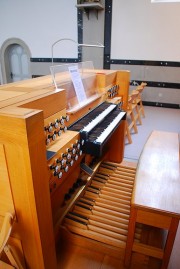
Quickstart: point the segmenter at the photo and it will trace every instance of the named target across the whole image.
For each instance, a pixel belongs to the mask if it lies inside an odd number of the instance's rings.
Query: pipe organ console
[[[135,169],[122,164],[124,149],[125,124],[130,75],[129,71],[93,70],[93,82],[91,72],[86,75],[82,82],[86,84],[87,101],[82,105],[77,105],[77,98],[71,80],[63,73],[58,76],[58,88],[54,89],[51,76],[47,76],[0,86],[0,158],[1,162],[0,189],[1,202],[0,207],[0,226],[6,211],[15,212],[15,221],[9,243],[14,246],[24,268],[57,268],[56,249],[56,243],[60,240],[65,238],[73,241],[86,240],[89,245],[94,243],[101,248],[108,251],[111,249],[112,255],[118,254],[120,250],[125,248],[130,207],[130,200],[135,173]],[[137,241],[139,236],[137,231]]]

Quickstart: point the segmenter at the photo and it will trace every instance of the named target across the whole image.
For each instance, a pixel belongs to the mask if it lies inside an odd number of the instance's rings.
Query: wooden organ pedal
[[[128,223],[130,211],[130,202],[136,168],[127,167],[120,164],[105,161],[101,163],[93,177],[91,178],[89,183],[82,193],[65,216],[63,220],[62,227],[75,234],[84,236],[84,237],[95,240],[108,246],[112,246],[114,251],[120,248],[125,248],[128,228]],[[137,237],[138,239],[138,232]]]
[[[85,80],[91,93],[96,92],[95,98],[90,96],[88,103],[79,108],[75,106],[77,99],[71,81],[67,82],[66,74],[60,75],[59,85],[61,89],[54,90],[51,75],[31,80],[18,82],[9,85],[1,86],[0,91],[1,98],[0,107],[0,155],[1,165],[0,196],[4,202],[0,209],[0,221],[4,216],[6,211],[11,210],[15,212],[15,223],[10,240],[17,246],[20,259],[25,268],[57,268],[56,249],[56,242],[65,230],[70,234],[76,230],[76,234],[81,237],[85,236],[90,240],[115,248],[126,243],[130,198],[135,170],[118,165],[123,160],[125,123],[125,112],[127,104],[129,84],[129,71],[120,71],[103,70],[95,72],[95,80],[91,81],[92,75],[86,75]],[[88,133],[78,130],[71,130],[70,126],[96,108],[104,105],[113,110],[98,118],[99,122],[95,124],[95,128],[99,127],[104,128],[102,124],[105,117],[106,127],[103,136],[99,133],[95,140],[99,139],[99,148],[96,154],[91,148],[90,139],[91,129]],[[89,169],[90,176],[83,170],[83,166]],[[116,211],[118,202],[122,206]],[[71,103],[71,108],[67,109],[69,103]]]

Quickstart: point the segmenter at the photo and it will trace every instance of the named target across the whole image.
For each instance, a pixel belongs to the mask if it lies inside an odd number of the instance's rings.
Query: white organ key
[[[95,143],[103,143],[104,141],[115,127],[120,121],[126,113],[127,112],[120,112],[108,126],[95,141]]]
[[[90,132],[98,123],[112,111],[116,106],[115,104],[112,104],[107,108],[94,119],[86,126],[81,130],[85,132]]]

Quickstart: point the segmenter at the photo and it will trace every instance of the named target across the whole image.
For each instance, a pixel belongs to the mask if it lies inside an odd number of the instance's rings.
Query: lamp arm
[[[83,44],[85,43],[80,44],[74,40],[70,38],[62,38],[58,40],[53,43],[51,47],[52,63],[53,66],[54,59],[53,50],[55,45],[60,42],[63,41],[73,41],[71,42],[76,43],[78,47],[91,47],[104,48],[104,45],[100,44],[101,43],[95,44]]]

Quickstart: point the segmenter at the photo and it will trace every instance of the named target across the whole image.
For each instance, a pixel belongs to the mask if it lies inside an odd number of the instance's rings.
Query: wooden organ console
[[[86,73],[83,81],[86,85],[87,102],[82,105],[77,105],[77,98],[71,81],[66,73],[58,74],[58,89],[54,88],[51,75],[33,79],[0,86],[0,158],[1,162],[0,177],[0,226],[7,210],[15,213],[15,220],[9,243],[15,248],[24,268],[57,268],[56,249],[56,242],[64,238],[88,240],[89,244],[101,244],[106,251],[112,248],[112,253],[118,254],[119,249],[125,244],[130,206],[130,200],[135,172],[135,168],[129,168],[125,165],[119,164],[123,161],[126,111],[128,95],[130,75],[129,71],[93,70]],[[122,205],[122,209],[118,207],[120,202]]]

